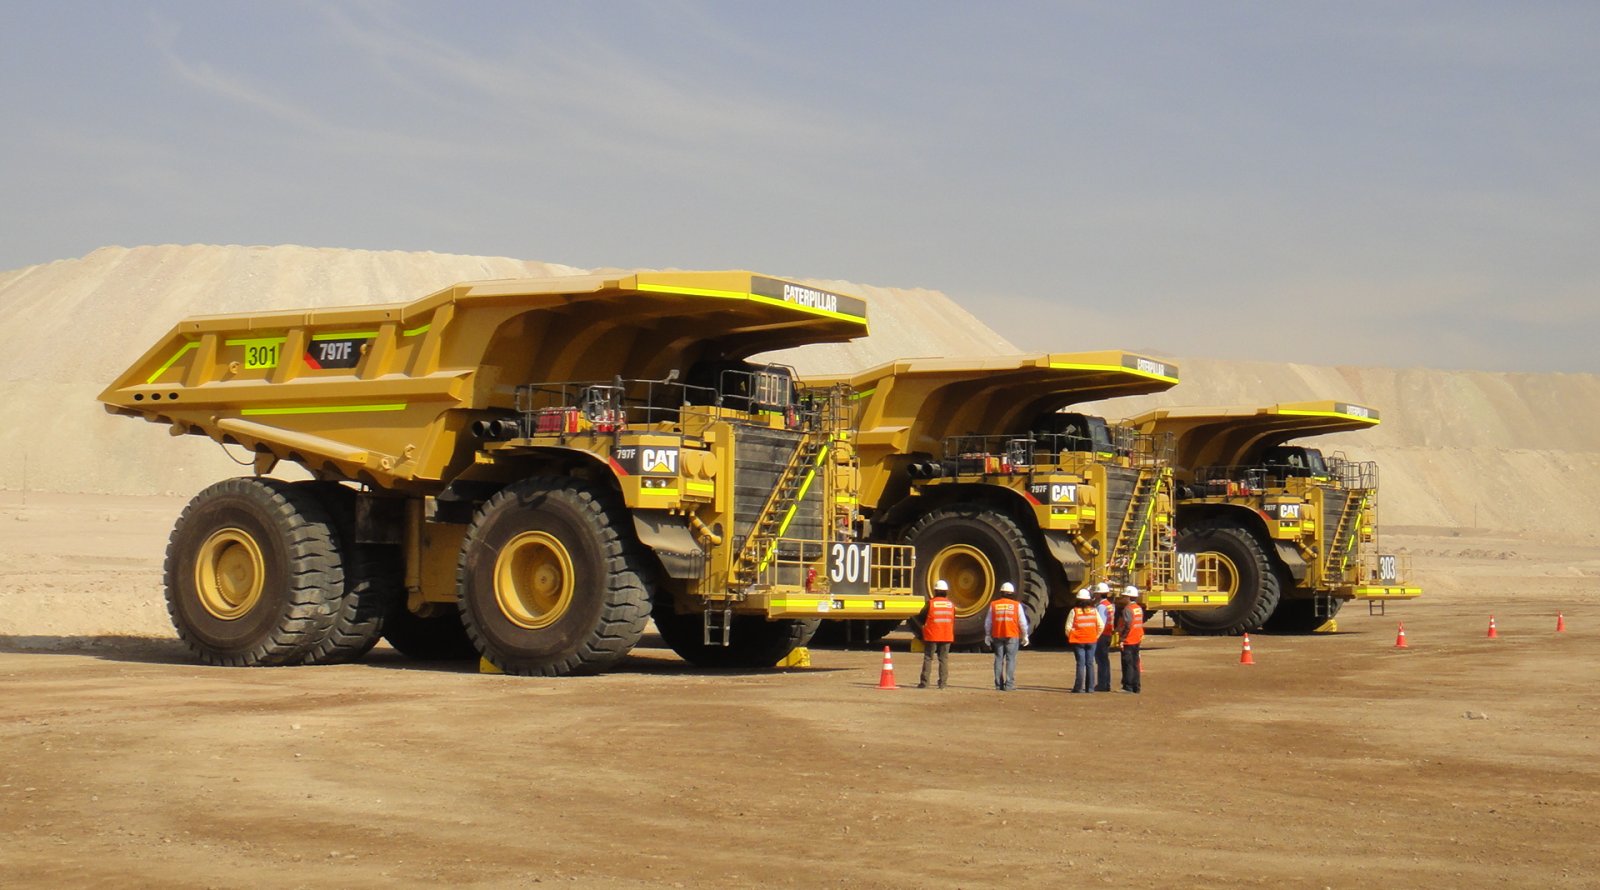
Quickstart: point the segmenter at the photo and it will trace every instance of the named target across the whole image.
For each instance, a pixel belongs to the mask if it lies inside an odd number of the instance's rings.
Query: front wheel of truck
[[[1037,632],[1049,592],[1035,550],[1016,521],[996,508],[976,506],[939,507],[916,521],[906,532],[905,541],[916,548],[916,565],[913,589],[920,592],[930,589],[939,580],[945,581],[956,610],[955,645],[968,646],[983,643],[985,615],[1001,584],[1011,581],[1033,631]],[[920,623],[914,619],[909,622],[915,635],[920,636]]]
[[[180,515],[170,538],[163,570],[168,611],[180,637],[203,663],[221,666],[273,666],[299,663],[325,642],[333,626],[346,583],[337,526],[317,499],[298,487],[274,479],[235,478],[214,484],[195,496]]]
[[[1261,542],[1246,529],[1220,522],[1213,524],[1204,524],[1184,532],[1178,543],[1178,550],[1187,553],[1207,553],[1212,555],[1219,588],[1229,594],[1229,604],[1215,609],[1172,611],[1173,623],[1186,632],[1197,635],[1232,635],[1259,630],[1278,606],[1281,593],[1278,577]]]
[[[649,565],[625,515],[608,493],[578,480],[540,477],[515,483],[490,498],[476,515],[464,541],[457,569],[458,605],[467,633],[484,658],[507,674],[555,676],[597,672],[620,662],[640,639],[649,614]]]

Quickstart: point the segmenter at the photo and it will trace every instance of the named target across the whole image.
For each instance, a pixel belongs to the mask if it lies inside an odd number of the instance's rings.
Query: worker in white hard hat
[[[1019,646],[1028,646],[1030,627],[1026,611],[1015,597],[1015,586],[1010,582],[1003,582],[990,604],[984,620],[985,644],[993,647],[995,689],[1002,691],[1013,691],[1015,687],[1015,669]]]
[[[1093,595],[1089,587],[1076,592],[1073,609],[1069,613],[1066,626],[1068,643],[1074,657],[1075,667],[1074,684],[1071,693],[1091,693],[1095,691],[1095,675],[1094,648],[1103,628],[1101,615],[1094,605]]]
[[[949,599],[949,588],[947,582],[942,579],[936,581],[930,591],[924,610],[918,619],[924,648],[924,659],[918,688],[928,688],[935,658],[938,664],[938,688],[943,689],[947,687],[949,651],[954,638],[955,609],[953,601]]]
[[[1094,586],[1095,608],[1102,620],[1102,630],[1094,646],[1095,680],[1094,692],[1110,692],[1110,681],[1111,669],[1110,654],[1114,629],[1115,607],[1112,601],[1113,589],[1107,582],[1100,582]]]
[[[1127,585],[1121,593],[1116,619],[1116,632],[1121,636],[1121,691],[1137,694],[1142,691],[1142,665],[1140,652],[1144,631],[1144,611],[1139,601],[1140,591],[1135,585]]]

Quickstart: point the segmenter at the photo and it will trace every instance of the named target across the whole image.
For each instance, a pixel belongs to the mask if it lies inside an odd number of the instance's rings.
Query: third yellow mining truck
[[[911,546],[867,542],[860,534],[852,404],[844,386],[799,386],[790,369],[746,361],[754,353],[850,339],[867,333],[864,300],[747,272],[665,272],[461,283],[410,303],[194,318],[181,321],[99,396],[110,412],[169,424],[174,435],[195,434],[245,451],[256,475],[219,482],[193,498],[172,532],[165,567],[166,600],[177,631],[201,660],[218,665],[280,665],[342,661],[360,657],[383,636],[403,652],[424,657],[476,653],[508,673],[555,675],[603,670],[629,653],[652,617],[666,643],[691,663],[728,667],[769,667],[803,642],[820,617],[889,618],[915,614]],[[295,482],[267,476],[283,460],[303,465],[313,479]]]
[[[1378,410],[1341,401],[1314,401],[1239,408],[1167,408],[1144,413],[1127,421],[1149,435],[1170,435],[1174,443],[1180,559],[1197,560],[1196,571],[1209,584],[1231,592],[1231,602],[1222,609],[1174,614],[1178,626],[1192,633],[1231,634],[1263,629],[1307,633],[1328,623],[1347,599],[1382,601],[1418,597],[1422,590],[1410,583],[1406,555],[1380,552],[1378,533],[1378,468],[1374,461],[1353,461],[1293,442],[1297,438],[1375,427],[1380,421]]]
[[[812,385],[852,388],[862,477],[861,504],[874,540],[904,542],[916,547],[918,587],[946,580],[957,608],[957,643],[981,642],[984,611],[1001,582],[1012,581],[1032,623],[1046,634],[1058,630],[1076,589],[1095,582],[1134,583],[1146,592],[1150,608],[1175,610],[1213,608],[1225,604],[1225,596],[1175,572],[1170,456],[1165,438],[1107,424],[1104,418],[1063,410],[1076,403],[1165,390],[1179,381],[1173,364],[1122,351],[909,360],[889,363],[848,377],[810,379]]]

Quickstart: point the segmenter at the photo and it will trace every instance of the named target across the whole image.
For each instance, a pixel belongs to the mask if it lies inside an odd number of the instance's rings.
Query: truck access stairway
[[[1342,576],[1348,568],[1352,554],[1356,552],[1357,539],[1359,532],[1356,526],[1368,505],[1373,493],[1369,490],[1358,493],[1349,491],[1330,540],[1330,550],[1326,557],[1325,577],[1333,578]]]
[[[756,583],[769,564],[780,538],[817,477],[817,471],[827,459],[832,431],[826,423],[819,423],[805,430],[774,488],[758,515],[750,533],[734,562],[732,577],[733,587],[748,588]]]
[[[1109,565],[1115,570],[1125,572],[1129,576],[1151,530],[1153,516],[1161,474],[1161,469],[1147,467],[1140,470],[1113,548]]]

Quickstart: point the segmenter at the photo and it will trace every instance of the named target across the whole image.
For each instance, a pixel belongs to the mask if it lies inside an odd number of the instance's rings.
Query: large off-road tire
[[[1293,634],[1307,634],[1313,632],[1334,618],[1343,605],[1344,600],[1334,600],[1326,605],[1326,614],[1318,615],[1315,600],[1310,598],[1282,598],[1274,611],[1264,624],[1264,630],[1274,633]]]
[[[1016,588],[1016,599],[1023,605],[1031,628],[1038,628],[1049,591],[1036,551],[1017,522],[1005,513],[988,506],[943,507],[929,512],[907,528],[904,540],[916,548],[915,591],[929,590],[935,581],[946,580],[956,609],[955,646],[969,646],[983,642],[985,614],[1001,583],[1011,581]],[[920,635],[919,621],[910,620],[913,632]]]
[[[790,619],[768,620],[758,615],[734,615],[727,646],[705,643],[704,618],[701,613],[677,614],[668,595],[662,594],[655,602],[652,618],[664,643],[686,661],[700,668],[749,670],[773,667],[796,648],[806,645],[816,632],[821,621],[812,619]]]
[[[872,647],[881,646],[884,638],[902,625],[903,619],[886,619],[882,620],[823,620],[807,645],[816,648],[829,648]]]
[[[1182,533],[1177,545],[1179,552],[1210,553],[1218,563],[1221,587],[1231,593],[1228,605],[1215,609],[1172,611],[1172,620],[1185,632],[1198,635],[1234,635],[1259,630],[1280,603],[1280,582],[1263,545],[1250,531],[1225,522],[1201,524]]]
[[[457,571],[458,605],[469,637],[487,660],[508,674],[556,676],[600,671],[623,659],[639,640],[649,617],[650,571],[643,547],[637,541],[625,512],[613,506],[611,494],[578,480],[542,476],[512,484],[489,499],[477,513],[463,543]]]
[[[331,664],[357,661],[372,649],[383,635],[383,623],[397,601],[404,601],[402,552],[397,546],[365,545],[356,543],[356,491],[338,483],[300,482],[293,487],[318,500],[334,520],[344,567],[344,586],[329,633],[303,660],[308,664]]]
[[[276,479],[238,478],[216,483],[196,495],[181,514],[170,537],[163,571],[168,611],[180,637],[203,663],[226,666],[269,666],[301,663],[328,638],[346,584],[336,526],[319,501],[301,488]]]
[[[1068,646],[1066,625],[1071,613],[1071,608],[1067,606],[1050,606],[1045,609],[1033,633],[1032,647],[1036,649],[1043,648],[1058,649]]]
[[[427,604],[427,613],[420,615],[409,610],[402,599],[386,617],[383,628],[383,638],[396,650],[407,657],[422,661],[463,661],[479,659],[479,653],[462,622],[458,609],[454,604],[438,603]]]

